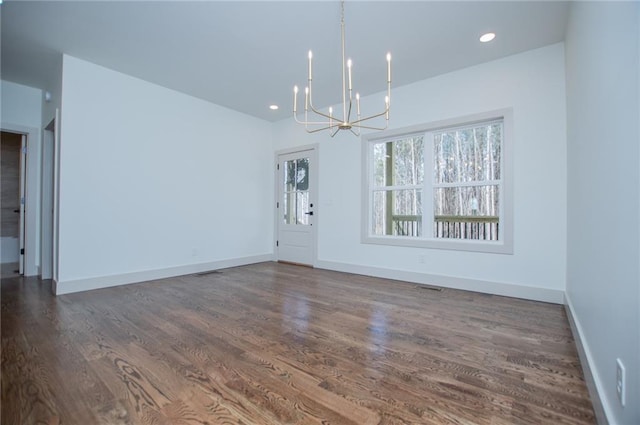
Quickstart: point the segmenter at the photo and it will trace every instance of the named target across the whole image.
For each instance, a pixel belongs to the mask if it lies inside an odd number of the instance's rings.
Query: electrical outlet
[[[625,368],[620,358],[616,359],[616,385],[617,395],[620,402],[621,406],[625,407],[625,395],[626,391],[625,387],[626,385],[625,372]]]

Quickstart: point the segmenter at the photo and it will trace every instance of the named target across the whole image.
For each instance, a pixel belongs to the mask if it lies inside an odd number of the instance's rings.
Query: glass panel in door
[[[296,159],[284,161],[283,168],[284,166],[283,209],[283,223],[293,225],[309,225],[309,213],[310,209],[309,200],[309,158],[300,158]]]

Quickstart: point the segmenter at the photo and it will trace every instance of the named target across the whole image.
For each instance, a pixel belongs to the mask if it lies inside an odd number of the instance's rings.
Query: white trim
[[[179,276],[232,267],[240,266],[273,260],[273,254],[259,255],[221,260],[211,262],[194,264],[151,270],[121,274],[66,281],[57,281],[54,279],[52,285],[52,290],[55,295],[59,295],[104,288],[142,282]]]
[[[54,177],[55,133],[55,118],[43,130],[42,146],[41,155],[41,183],[40,200],[41,204],[40,213],[40,258],[38,270],[38,274],[43,279],[52,279],[53,275],[54,251],[54,181]]]
[[[329,261],[318,261],[316,267],[318,268],[356,274],[410,282],[419,284],[471,291],[489,294],[557,304],[563,304],[564,296],[564,291],[559,289],[534,287],[516,284],[489,281],[444,275],[428,274],[408,271]]]
[[[375,133],[369,133],[362,136],[362,139],[368,142],[380,141],[397,139],[405,136],[428,131],[433,132],[440,130],[472,127],[477,124],[482,124],[503,118],[508,114],[513,114],[512,108],[505,108],[486,112],[451,118],[433,122],[415,125],[391,130],[387,130]],[[462,125],[457,125],[460,123],[465,123]]]
[[[289,154],[307,151],[312,150],[318,150],[319,146],[318,142],[313,144],[312,144],[290,148],[285,149],[276,151],[274,157],[275,157],[276,165],[279,156]]]
[[[403,236],[362,236],[362,243],[392,246],[398,246],[422,248],[441,249],[501,254],[513,254],[513,250],[506,243],[497,241],[468,240],[458,239],[430,238],[423,238]]]
[[[597,372],[594,361],[581,324],[577,317],[568,293],[565,293],[565,308],[577,348],[585,379],[592,402],[598,425],[608,425],[614,417],[612,409],[606,397],[606,393],[604,389],[604,385]]]
[[[27,134],[20,134],[21,143],[19,153],[19,239],[19,274],[27,276],[30,274],[25,273],[26,257],[26,231],[27,227],[26,210],[27,212],[26,205],[28,201],[27,196],[27,176],[28,172],[27,167],[27,140],[30,136]]]
[[[56,108],[54,117],[55,123],[54,136],[53,181],[53,235],[53,251],[52,255],[53,261],[52,274],[52,278],[57,281],[59,277],[59,270],[60,266],[59,255],[59,231],[60,201],[60,163],[61,141],[61,121],[60,108]]]

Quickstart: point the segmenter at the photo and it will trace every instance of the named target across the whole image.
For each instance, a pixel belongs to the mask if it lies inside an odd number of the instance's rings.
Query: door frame
[[[56,215],[55,188],[55,184],[56,180],[55,175],[56,168],[55,161],[57,149],[57,132],[58,120],[56,115],[43,130],[42,156],[41,171],[41,211],[40,274],[42,279],[50,279],[54,278],[54,274],[56,262],[57,252],[55,241],[55,220]]]
[[[279,210],[277,206],[280,199],[280,170],[278,169],[279,161],[279,156],[284,155],[293,154],[308,151],[312,151],[310,156],[313,166],[315,183],[314,192],[310,200],[314,205],[314,219],[311,227],[312,245],[311,243],[312,253],[312,259],[311,266],[316,267],[318,259],[317,257],[318,247],[318,228],[321,220],[318,213],[320,209],[319,206],[319,143],[314,144],[285,149],[276,151],[274,155],[274,201],[273,205],[274,211],[274,229],[273,240],[274,260],[278,262],[278,248],[277,243],[279,235],[280,217]]]
[[[26,242],[26,210],[27,190],[26,186],[27,182],[27,142],[28,136],[24,134],[19,134],[21,139],[19,162],[19,242],[18,246],[19,252],[19,275],[25,275]]]

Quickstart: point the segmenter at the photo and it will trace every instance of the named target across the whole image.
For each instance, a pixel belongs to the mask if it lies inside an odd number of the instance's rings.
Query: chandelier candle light
[[[387,93],[385,97],[385,108],[382,112],[362,118],[360,111],[360,94],[355,92],[356,119],[351,121],[353,101],[352,72],[352,59],[345,60],[345,34],[344,11],[344,0],[341,4],[342,79],[342,119],[333,115],[333,108],[329,107],[327,114],[318,110],[313,106],[312,97],[312,62],[313,56],[310,50],[308,54],[308,84],[305,88],[305,97],[304,120],[299,120],[297,116],[297,104],[298,86],[294,86],[293,111],[294,118],[299,124],[304,124],[307,132],[312,133],[329,130],[331,138],[335,136],[339,130],[350,130],[355,136],[360,136],[360,129],[384,130],[388,126],[390,103],[391,73],[391,54],[387,53],[386,57],[387,63]],[[370,125],[364,125],[365,121],[385,116],[385,127],[378,127]],[[308,119],[309,110],[318,116],[317,121]]]

